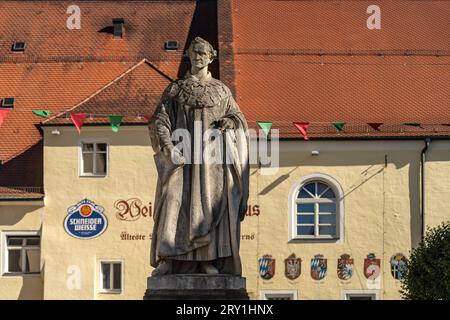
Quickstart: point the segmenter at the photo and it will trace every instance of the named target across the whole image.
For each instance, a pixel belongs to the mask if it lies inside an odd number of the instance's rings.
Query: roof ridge
[[[131,67],[127,70],[111,81],[83,100],[77,104],[72,107],[53,116],[49,118],[42,122],[42,124],[48,123],[49,122],[63,115],[64,114],[74,110],[102,92],[112,85],[131,72],[141,65],[147,62],[148,61],[144,58],[136,64]]]

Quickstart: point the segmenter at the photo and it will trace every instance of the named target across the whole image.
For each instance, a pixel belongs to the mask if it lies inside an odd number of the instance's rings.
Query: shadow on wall
[[[41,208],[40,206],[0,206],[0,226],[11,226],[15,225],[22,220],[25,216],[26,215],[31,213]]]
[[[43,145],[42,140],[21,153],[1,166],[0,171],[0,186],[18,186],[16,181],[21,181],[19,186],[36,187],[42,187],[43,178],[43,174],[42,170],[43,166]]]
[[[43,282],[41,276],[26,276],[22,277],[22,285],[21,289],[19,293],[18,300],[42,300],[43,298]]]

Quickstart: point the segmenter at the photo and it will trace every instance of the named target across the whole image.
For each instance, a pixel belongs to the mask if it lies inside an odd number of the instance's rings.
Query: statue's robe
[[[242,271],[239,254],[240,234],[240,222],[244,219],[247,206],[249,187],[248,138],[246,121],[230,91],[222,82],[211,77],[209,72],[207,81],[200,81],[188,73],[185,78],[172,82],[166,89],[149,125],[158,173],[158,179],[154,209],[154,226],[151,245],[150,264],[156,268],[161,259],[171,259],[174,266],[180,266],[175,272],[190,272],[194,271],[181,267],[188,265],[187,261],[213,261],[221,273],[240,275]],[[195,164],[194,136],[203,137],[203,132],[211,127],[214,122],[223,117],[230,118],[234,124],[234,129],[229,129],[220,137],[224,140],[222,154],[229,152],[233,160],[231,164],[204,164]],[[173,143],[171,135],[174,130],[180,128],[188,130],[191,137],[191,163],[176,165],[162,151],[164,147]],[[201,132],[194,132],[194,121],[201,121]],[[203,147],[201,151],[205,150],[205,142],[202,138]],[[241,129],[241,134],[235,129]]]

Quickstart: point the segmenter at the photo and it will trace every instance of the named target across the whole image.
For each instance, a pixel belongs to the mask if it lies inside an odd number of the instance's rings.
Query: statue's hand
[[[163,151],[164,155],[171,158],[172,162],[175,164],[183,165],[187,162],[186,161],[184,157],[180,151],[172,145],[170,146],[168,146],[164,147],[162,151]]]
[[[234,121],[230,118],[226,117],[220,119],[215,122],[215,126],[223,130],[230,129],[234,129],[235,127]]]

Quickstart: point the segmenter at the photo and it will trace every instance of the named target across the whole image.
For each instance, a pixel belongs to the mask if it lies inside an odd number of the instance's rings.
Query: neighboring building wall
[[[139,198],[144,204],[153,203],[157,178],[149,136],[145,127],[121,127],[119,133],[113,133],[108,127],[84,127],[80,137],[73,127],[60,128],[61,136],[52,136],[50,127],[45,129],[44,160],[45,166],[44,183],[46,195],[45,222],[43,233],[44,250],[42,256],[46,264],[44,298],[49,299],[141,299],[146,289],[146,278],[150,275],[151,269],[149,265],[149,235],[152,231],[153,217],[141,217],[135,221],[121,221],[116,216],[115,201]],[[105,214],[108,220],[108,226],[105,232],[95,239],[83,240],[72,237],[64,230],[63,223],[69,207],[84,199],[88,199],[105,208]],[[89,177],[79,177],[79,145],[80,139],[105,138],[109,143],[108,176],[103,178]],[[98,286],[100,282],[99,265],[101,259],[110,260],[121,260],[124,264],[124,286],[122,294],[100,294]],[[133,235],[145,235],[145,240],[120,240],[123,232]]]
[[[346,292],[369,292],[382,299],[399,299],[400,282],[391,276],[389,259],[398,252],[408,255],[411,247],[420,241],[421,224],[420,211],[420,153],[424,141],[282,141],[280,149],[280,168],[276,176],[265,176],[253,165],[251,169],[251,192],[249,202],[251,215],[247,216],[242,224],[241,257],[249,294],[252,299],[259,299],[264,292],[295,292],[298,299],[341,299]],[[154,202],[157,176],[147,128],[123,126],[118,134],[112,133],[109,128],[85,127],[80,137],[72,127],[60,128],[61,136],[50,135],[51,128],[44,128],[45,143],[44,148],[46,206],[42,240],[42,259],[45,266],[44,299],[140,299],[146,290],[146,279],[151,273],[148,235],[152,232],[153,222],[151,217],[141,217],[134,221],[122,221],[117,218],[114,203],[120,199],[139,198],[143,203]],[[338,182],[344,194],[344,232],[342,240],[336,242],[306,241],[289,242],[289,195],[293,187],[302,177],[316,173],[328,175]],[[96,239],[80,240],[67,235],[62,225],[68,208],[86,197],[104,208],[109,223],[107,231]],[[449,216],[445,209],[443,193],[450,188],[442,177],[445,173],[450,154],[444,147],[438,151],[432,141],[427,160],[427,218],[435,224]],[[106,178],[79,178],[79,141],[86,138],[109,140],[109,172]],[[124,285],[122,294],[99,294],[99,263],[101,259],[122,261],[124,265]],[[381,275],[377,281],[368,281],[363,274],[364,260],[369,253],[374,253],[381,261]],[[345,282],[337,278],[337,259],[344,253],[350,254],[354,261],[354,276]],[[310,274],[311,259],[317,254],[323,254],[328,261],[328,273],[322,281],[313,280]],[[289,281],[284,274],[284,261],[292,252],[302,259],[302,272],[300,277]],[[265,254],[271,254],[276,260],[276,274],[271,280],[263,280],[259,275],[258,259]],[[120,240],[123,232],[132,235],[146,235],[146,240]],[[74,275],[80,274],[80,288],[74,288]],[[311,156],[311,150],[319,150],[319,156]]]
[[[4,261],[5,263],[6,248],[5,233],[12,231],[41,231],[42,223],[43,205],[32,205],[22,202],[18,205],[16,201],[0,201],[0,264],[0,300],[9,299],[33,299],[38,300],[43,298],[43,274],[37,275],[13,276],[4,274],[5,268]],[[42,267],[42,259],[41,264]]]
[[[424,186],[426,194],[425,205],[425,221],[427,226],[432,227],[439,225],[444,221],[449,221],[450,219],[449,199],[450,185],[450,166],[449,162],[450,156],[450,141],[432,140],[427,154],[425,168],[425,186]]]

